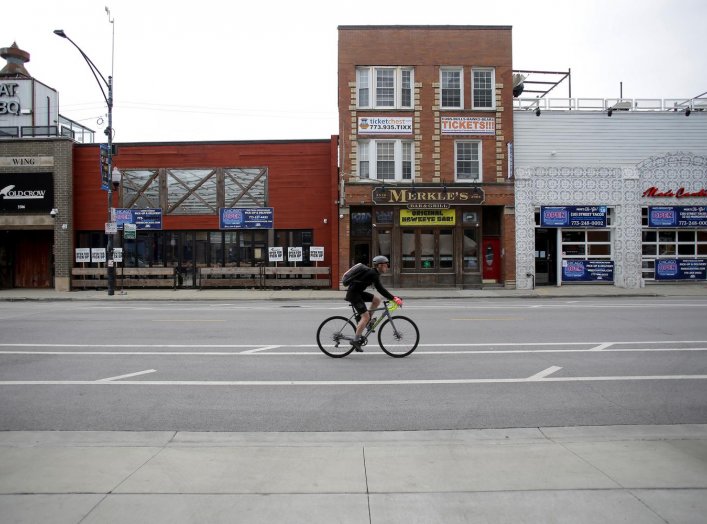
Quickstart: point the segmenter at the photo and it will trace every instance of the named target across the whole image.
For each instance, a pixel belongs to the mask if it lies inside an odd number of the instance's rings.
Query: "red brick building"
[[[161,228],[138,229],[134,240],[117,240],[123,248],[123,267],[164,267],[177,269],[180,287],[200,286],[198,269],[214,267],[232,268],[276,265],[269,260],[269,248],[282,247],[284,256],[279,265],[338,267],[337,210],[336,206],[337,138],[326,140],[118,144],[113,163],[120,171],[120,183],[112,205],[117,208],[135,210],[160,209]],[[77,145],[73,149],[73,223],[77,248],[100,248],[106,245],[104,230],[108,208],[105,191],[100,189],[99,168],[99,144]],[[220,208],[272,209],[272,226],[266,227],[224,229],[220,221]],[[302,260],[295,263],[287,259],[289,247],[302,247]],[[323,248],[323,261],[311,262],[309,249],[313,246]],[[332,287],[338,287],[337,277],[333,277]]]
[[[475,287],[485,284],[515,285],[513,190],[509,157],[512,152],[512,42],[510,26],[340,26],[338,50],[338,88],[340,148],[340,188],[339,203],[340,273],[356,261],[368,262],[379,253],[391,258],[391,272],[384,276],[392,287]]]

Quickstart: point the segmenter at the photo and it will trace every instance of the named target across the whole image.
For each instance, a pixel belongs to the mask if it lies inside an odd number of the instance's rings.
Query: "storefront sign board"
[[[380,187],[373,190],[372,197],[373,202],[378,205],[403,205],[415,208],[421,204],[429,205],[450,204],[483,204],[485,197],[484,190],[480,187],[434,186],[436,187],[407,187],[385,188]]]
[[[162,230],[162,208],[156,208],[134,209],[117,208],[113,210],[114,220],[119,230],[124,229],[124,224],[134,224],[137,230]]]
[[[566,259],[562,261],[562,282],[613,282],[614,278],[614,262],[610,260],[590,260]]]
[[[315,262],[324,262],[324,247],[314,246],[310,246],[309,251],[309,257],[310,261]]]
[[[707,259],[658,259],[655,263],[655,280],[707,280]]]
[[[274,220],[274,209],[269,207],[261,208],[219,208],[219,228],[223,230],[238,229],[272,229]]]
[[[53,182],[52,173],[7,173],[0,175],[0,213],[26,213],[49,212],[54,206]]]
[[[400,227],[415,226],[451,226],[455,225],[455,219],[456,215],[455,210],[443,209],[434,210],[400,209]]]
[[[540,225],[544,227],[597,227],[604,228],[607,224],[607,206],[541,206]]]
[[[301,246],[297,246],[293,247],[288,247],[288,262],[301,262],[303,259],[303,250]]]
[[[688,228],[707,227],[707,206],[652,206],[648,208],[648,223],[649,227],[684,227]]]
[[[495,117],[463,117],[443,116],[441,119],[441,128],[442,134],[486,135],[495,135]]]
[[[268,258],[269,262],[283,262],[284,258],[283,247],[268,247]]]

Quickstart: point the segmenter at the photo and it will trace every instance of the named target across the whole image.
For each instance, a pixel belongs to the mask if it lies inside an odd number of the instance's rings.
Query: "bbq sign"
[[[0,213],[48,213],[54,207],[53,182],[51,173],[0,174]]]

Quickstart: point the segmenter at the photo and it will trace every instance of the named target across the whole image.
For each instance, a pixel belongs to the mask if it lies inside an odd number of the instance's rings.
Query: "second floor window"
[[[462,68],[456,68],[454,69],[442,69],[440,73],[441,97],[441,108],[463,108],[463,72]]]
[[[391,180],[411,180],[415,177],[413,171],[414,159],[414,149],[412,141],[394,140],[365,140],[358,143],[358,170],[360,179]]]
[[[481,155],[480,142],[476,141],[460,141],[455,143],[455,177],[457,181],[464,182],[481,182],[482,178],[481,169]]]
[[[412,93],[414,78],[414,72],[412,68],[406,67],[357,67],[356,72],[357,108],[411,109],[413,105],[413,98]]]
[[[495,107],[494,92],[494,84],[495,82],[493,69],[473,69],[472,72],[473,109],[489,109]]]

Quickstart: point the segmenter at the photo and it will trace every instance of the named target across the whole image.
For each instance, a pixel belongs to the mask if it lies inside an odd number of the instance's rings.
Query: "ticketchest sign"
[[[467,187],[463,188],[453,187],[444,188],[436,187],[423,187],[409,188],[377,188],[373,190],[372,200],[375,204],[384,205],[403,205],[412,208],[424,209],[445,208],[451,205],[467,204],[474,205],[483,204],[485,197],[484,190],[479,187]]]

